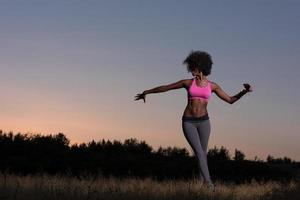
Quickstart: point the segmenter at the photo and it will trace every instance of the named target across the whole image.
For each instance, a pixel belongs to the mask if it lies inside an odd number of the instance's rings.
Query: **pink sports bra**
[[[208,79],[208,82],[206,86],[202,87],[197,86],[196,82],[196,78],[193,78],[192,84],[191,85],[188,90],[188,99],[202,99],[206,101],[208,101],[211,95],[211,83]]]

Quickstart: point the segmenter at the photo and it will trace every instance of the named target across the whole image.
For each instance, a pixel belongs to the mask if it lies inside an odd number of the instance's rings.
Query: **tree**
[[[267,162],[269,163],[274,162],[274,157],[270,155],[268,155],[267,158]]]
[[[220,149],[218,149],[215,145],[213,149],[209,149],[208,154],[207,152],[207,157],[210,157],[211,159],[218,160],[230,160],[230,155],[228,150],[223,146],[222,145]]]
[[[243,161],[245,157],[245,154],[242,152],[236,149],[235,148],[235,153],[234,160],[237,161]]]

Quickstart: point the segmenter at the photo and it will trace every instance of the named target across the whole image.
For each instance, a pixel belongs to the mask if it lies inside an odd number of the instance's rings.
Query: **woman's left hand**
[[[246,91],[248,92],[252,92],[253,90],[253,89],[248,83],[244,83],[243,85]]]

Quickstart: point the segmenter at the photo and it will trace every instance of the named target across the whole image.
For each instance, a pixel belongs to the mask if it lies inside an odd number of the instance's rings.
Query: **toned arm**
[[[246,90],[243,90],[239,92],[239,93],[233,96],[230,96],[224,91],[223,90],[219,85],[213,82],[213,84],[212,91],[221,99],[230,104],[232,104],[242,97],[243,95],[247,93]]]

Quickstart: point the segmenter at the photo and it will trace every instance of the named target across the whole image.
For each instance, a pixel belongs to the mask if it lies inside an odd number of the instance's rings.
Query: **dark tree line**
[[[68,175],[80,177],[85,174],[90,174],[94,176],[108,176],[112,175],[120,177],[136,176],[137,177],[145,177],[150,176],[156,179],[160,180],[168,178],[189,178],[198,176],[198,164],[195,155],[189,155],[188,149],[175,147],[159,148],[155,150],[144,141],[139,141],[134,138],[126,139],[123,143],[117,140],[111,141],[107,140],[93,141],[85,143],[70,145],[70,141],[65,135],[61,133],[54,135],[36,135],[4,133],[0,130],[0,169],[2,173],[13,173],[26,174],[43,173]],[[281,158],[275,158],[269,155],[266,162],[259,160],[246,160],[244,153],[236,149],[232,159],[227,149],[223,146],[220,148],[215,147],[207,151],[208,163],[212,179],[217,179],[240,182],[251,181],[253,178],[259,181],[278,180],[289,180],[299,178],[299,174],[300,164],[287,157]]]

